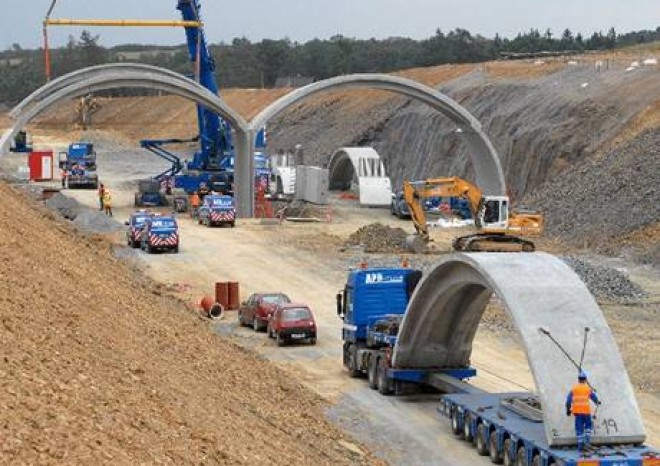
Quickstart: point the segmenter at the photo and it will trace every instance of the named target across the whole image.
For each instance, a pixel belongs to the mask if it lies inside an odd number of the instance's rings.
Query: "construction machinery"
[[[189,139],[141,140],[141,146],[171,163],[171,167],[155,177],[159,181],[165,178],[174,178],[174,187],[183,189],[190,194],[201,189],[202,185],[211,186],[219,181],[229,186],[233,185],[234,162],[235,151],[232,142],[232,129],[230,123],[201,105],[197,105],[198,136]],[[189,55],[194,67],[194,79],[213,93],[218,95],[218,87],[215,76],[216,64],[208,48],[200,15],[201,4],[200,0],[178,0],[177,8],[181,13],[183,20],[192,25],[185,27]],[[271,176],[267,166],[262,168],[264,157],[259,157],[265,146],[265,131],[261,130],[257,135],[255,142],[256,152],[256,164],[259,168],[255,174],[257,183],[268,183]],[[199,150],[195,152],[191,160],[182,162],[180,157],[166,148],[166,145],[199,142]],[[226,187],[223,192],[231,191]]]
[[[83,188],[85,187],[94,189],[98,188],[99,183],[97,171],[96,158],[96,153],[92,143],[84,142],[77,142],[69,145],[67,152],[61,152],[59,155],[59,167],[67,172],[67,185],[69,189],[78,188]]]
[[[23,131],[19,131],[15,136],[13,145],[10,148],[10,152],[21,153],[28,153],[32,152],[32,145],[28,138],[27,132]]]
[[[538,213],[518,213],[509,211],[510,199],[506,196],[485,196],[479,188],[466,180],[456,177],[436,178],[419,181],[404,181],[404,198],[408,206],[416,231],[425,241],[429,241],[429,232],[424,209],[420,201],[433,197],[450,197],[467,199],[477,232],[453,239],[453,249],[460,251],[512,252],[517,251],[532,252],[536,249],[533,242],[522,238],[520,235],[540,235],[543,228],[543,216]]]

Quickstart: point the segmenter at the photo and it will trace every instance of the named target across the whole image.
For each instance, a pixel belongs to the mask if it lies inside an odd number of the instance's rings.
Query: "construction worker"
[[[191,211],[191,215],[193,219],[197,218],[198,211],[201,201],[199,195],[197,191],[196,191],[190,196],[189,203],[190,201]]]
[[[102,201],[103,207],[105,211],[105,214],[111,217],[113,216],[112,211],[112,197],[109,189],[104,189],[104,191]]]
[[[575,429],[578,446],[578,451],[585,455],[585,449],[590,446],[591,435],[593,427],[591,412],[591,400],[597,405],[602,404],[593,389],[588,383],[587,378],[587,372],[580,370],[578,377],[578,382],[571,390],[568,394],[566,401],[566,413],[568,417],[572,414],[575,418]]]
[[[104,203],[103,199],[104,197],[104,193],[105,189],[103,184],[101,183],[98,188],[98,194],[99,204],[100,206],[99,211],[103,211],[104,209]]]
[[[67,180],[67,174],[68,176],[67,169],[64,167],[62,167],[60,171],[61,179],[61,185],[62,189],[66,188]]]

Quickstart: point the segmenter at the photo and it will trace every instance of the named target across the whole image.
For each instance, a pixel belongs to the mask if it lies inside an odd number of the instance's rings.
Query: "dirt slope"
[[[307,464],[359,464],[368,461],[342,440],[342,435],[324,420],[321,400],[268,363],[214,335],[184,306],[163,296],[163,290],[114,259],[105,240],[77,239],[70,227],[42,209],[37,209],[11,188],[0,183],[0,258],[0,344],[4,350],[0,364],[0,463],[5,464]]]

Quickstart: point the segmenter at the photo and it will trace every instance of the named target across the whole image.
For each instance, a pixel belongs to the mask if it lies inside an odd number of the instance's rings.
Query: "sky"
[[[620,32],[660,27],[660,0],[358,0],[201,0],[207,40],[212,43],[231,41],[235,37],[246,37],[253,41],[285,38],[301,42],[316,38],[325,39],[337,34],[358,38],[410,37],[416,39],[430,37],[439,28],[444,32],[459,27],[490,38],[497,33],[504,37],[512,37],[533,27],[543,31],[549,27],[557,37],[566,28],[589,35],[598,30],[605,32],[612,26]],[[58,0],[51,18],[154,19],[180,19],[175,0]],[[2,3],[20,4],[20,8],[4,6],[0,15],[0,51],[16,43],[25,48],[39,47],[42,41],[41,24],[51,0],[1,0]],[[101,36],[101,45],[108,46],[127,43],[142,43],[173,45],[185,42],[182,30],[167,28],[113,28],[89,27],[93,34]],[[82,28],[52,27],[48,30],[52,47],[65,45],[69,35],[79,36]]]

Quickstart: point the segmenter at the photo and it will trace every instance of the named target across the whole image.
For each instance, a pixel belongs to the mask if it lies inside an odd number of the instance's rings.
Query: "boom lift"
[[[540,235],[543,227],[543,215],[536,213],[521,213],[509,212],[509,198],[505,196],[484,196],[480,189],[466,180],[457,177],[437,178],[414,182],[404,181],[404,198],[409,208],[416,231],[424,240],[429,241],[429,233],[426,221],[426,216],[420,200],[432,197],[458,197],[467,199],[478,232],[472,234],[455,238],[453,242],[453,249],[461,251],[478,251],[505,252],[519,251],[532,252],[536,249],[534,243],[518,235]]]

